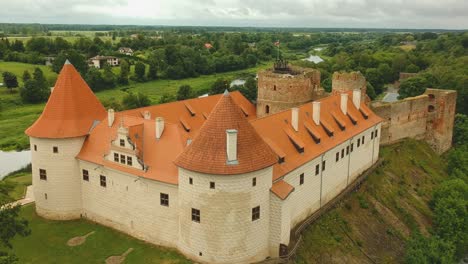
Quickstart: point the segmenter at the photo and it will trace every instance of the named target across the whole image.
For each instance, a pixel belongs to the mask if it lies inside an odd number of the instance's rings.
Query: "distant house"
[[[46,67],[47,66],[52,66],[53,63],[55,59],[55,57],[47,56],[49,57],[44,57]]]
[[[212,44],[210,43],[205,43],[204,46],[206,49],[209,49],[213,48]]]
[[[127,47],[120,47],[118,51],[120,52],[118,53],[124,54],[129,56],[133,56],[133,52],[134,52],[131,48]]]
[[[103,67],[105,63],[113,67],[116,66],[120,65],[118,64],[120,63],[118,58],[113,56],[103,56],[99,55],[89,59],[89,65],[90,67],[101,68]]]

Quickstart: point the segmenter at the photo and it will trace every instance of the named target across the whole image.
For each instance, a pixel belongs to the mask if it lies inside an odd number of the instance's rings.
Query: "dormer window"
[[[132,166],[132,157],[131,156],[127,156],[127,165]]]
[[[119,162],[119,154],[118,153],[114,153],[114,160],[115,162]]]
[[[124,139],[120,139],[120,145],[121,147],[125,147],[125,140]]]
[[[120,162],[123,164],[125,164],[126,156],[121,154],[120,157]]]

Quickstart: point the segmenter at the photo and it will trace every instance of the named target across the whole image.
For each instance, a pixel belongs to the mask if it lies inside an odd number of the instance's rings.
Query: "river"
[[[19,151],[21,152],[11,151],[8,152],[0,151],[0,181],[4,177],[11,172],[18,170],[24,167],[30,163],[31,163],[31,155],[29,150]]]
[[[313,62],[316,63],[318,63],[325,61],[319,56],[315,55],[309,55],[309,57],[302,60]]]

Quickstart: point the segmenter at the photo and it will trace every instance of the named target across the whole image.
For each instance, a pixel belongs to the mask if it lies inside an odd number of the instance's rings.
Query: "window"
[[[53,148],[53,153],[58,153],[58,148],[59,147],[55,146]]]
[[[106,187],[106,176],[100,175],[100,186],[105,187]]]
[[[189,180],[189,184],[192,185],[193,185],[193,180],[190,176]]]
[[[362,136],[362,144],[364,144],[365,138],[365,136]]]
[[[270,109],[269,105],[266,105],[265,108],[265,113],[268,114],[269,114],[270,110]]]
[[[315,175],[318,175],[320,171],[320,166],[318,163],[315,168]]]
[[[160,204],[163,206],[169,206],[169,195],[164,193],[160,193]]]
[[[326,163],[325,159],[322,163],[322,171],[326,170],[325,169]]]
[[[252,180],[252,186],[254,186],[255,188],[256,184],[256,178],[255,176]]]
[[[125,147],[125,140],[124,139],[120,139],[120,145],[121,147]]]
[[[342,149],[341,152],[341,158],[344,158],[344,149]]]
[[[192,221],[200,223],[201,218],[200,215],[200,210],[192,208]]]
[[[215,182],[210,182],[210,189],[215,189]]]
[[[351,150],[349,151],[353,152],[354,143],[351,143]]]
[[[357,147],[359,147],[361,142],[359,141],[362,139],[359,138],[357,142]]]
[[[374,137],[374,131],[372,131],[371,134],[371,139],[375,138]]]
[[[121,154],[120,157],[120,162],[123,164],[125,164],[126,156]]]
[[[346,148],[346,155],[350,154],[349,153],[350,148],[348,145]]]
[[[336,162],[340,161],[339,160],[339,152],[336,152]]]
[[[85,181],[89,181],[89,174],[88,170],[83,169],[82,172],[83,180]]]
[[[119,154],[118,153],[114,153],[114,160],[115,162],[119,162]]]
[[[34,145],[34,151],[37,151],[37,145]]]
[[[304,173],[300,174],[300,185],[303,185],[304,183]]]
[[[48,198],[48,197],[47,193],[44,193],[44,197],[46,201]]]
[[[252,221],[254,221],[260,219],[260,206],[259,206],[252,208]]]
[[[132,157],[131,156],[127,156],[127,165],[132,166]]]
[[[373,137],[377,138],[378,134],[378,129],[376,129],[375,132],[375,136]]]
[[[39,175],[41,180],[47,180],[47,174],[45,169],[39,169]]]
[[[273,90],[276,91],[277,90],[276,85],[274,85]]]

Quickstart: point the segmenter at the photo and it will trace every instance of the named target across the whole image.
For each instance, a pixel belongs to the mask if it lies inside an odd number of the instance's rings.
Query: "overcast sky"
[[[25,23],[106,24],[178,25],[231,26],[273,26],[296,27],[347,27],[404,28],[468,29],[468,0],[311,0],[0,0],[0,22]]]

